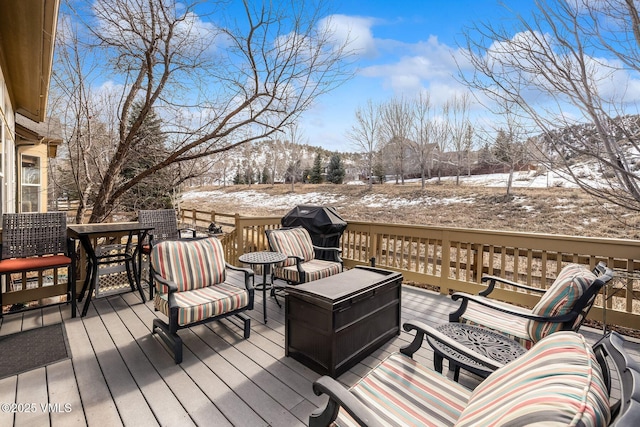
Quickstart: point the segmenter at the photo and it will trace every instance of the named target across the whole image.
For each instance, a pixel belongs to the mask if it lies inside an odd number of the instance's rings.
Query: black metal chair
[[[159,209],[155,210],[138,210],[138,222],[143,225],[154,227],[148,234],[147,240],[141,247],[142,254],[148,258],[151,252],[152,245],[167,240],[192,239],[196,237],[196,230],[191,228],[186,228],[180,229],[177,222],[176,211],[172,209]],[[148,277],[149,289],[149,299],[153,300],[153,277],[150,273]],[[143,268],[141,266],[136,268]]]
[[[11,274],[22,273],[22,288],[20,301],[15,300],[15,296],[11,295],[8,302],[13,304],[24,303],[32,300],[62,295],[66,293],[68,303],[72,304],[72,317],[76,316],[75,262],[76,256],[75,247],[72,240],[67,237],[66,216],[65,212],[51,212],[47,213],[17,213],[3,214],[2,223],[2,237],[0,267],[0,274],[6,276],[7,292],[11,282]],[[57,276],[54,277],[53,286],[40,286],[32,291],[23,289],[27,282],[26,273],[34,271],[43,271],[61,268],[67,268],[67,284],[63,285],[57,284]],[[2,300],[3,292],[0,292],[0,309],[6,301]],[[61,291],[66,286],[66,291]],[[34,297],[30,298],[31,293]]]

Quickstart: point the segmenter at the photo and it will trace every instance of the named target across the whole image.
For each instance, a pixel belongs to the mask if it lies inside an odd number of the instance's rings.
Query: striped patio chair
[[[175,363],[182,363],[182,341],[176,332],[180,329],[232,316],[239,318],[243,323],[244,338],[250,338],[250,319],[241,312],[253,309],[254,297],[253,274],[251,270],[234,267],[225,262],[221,242],[215,237],[194,240],[178,241],[165,240],[151,247],[150,266],[156,290],[154,301],[155,308],[168,317],[168,323],[159,318],[153,320],[152,333],[160,332],[160,337],[173,350]],[[244,272],[244,283],[240,284],[233,283],[227,280],[227,270],[235,270]]]
[[[526,348],[531,348],[535,342],[552,333],[562,330],[578,331],[594,303],[596,297],[600,291],[613,277],[613,271],[601,264],[592,271],[583,265],[575,264],[568,264],[560,272],[551,286],[547,289],[534,288],[494,276],[484,276],[482,282],[488,282],[488,288],[478,295],[472,295],[464,293],[453,293],[452,300],[461,300],[460,308],[450,314],[449,322],[463,322],[485,327],[502,333],[518,341]],[[531,309],[521,307],[487,298],[498,282],[542,296],[536,305]]]
[[[412,358],[412,354],[393,353],[348,390],[331,377],[325,376],[313,383],[313,390],[317,395],[326,394],[330,397],[326,406],[317,409],[309,418],[309,427],[334,426],[340,427],[355,426],[520,426],[531,425],[578,426],[637,425],[640,421],[640,365],[625,352],[622,337],[613,331],[591,348],[581,334],[570,331],[562,331],[543,338],[530,351],[495,371],[473,390],[469,389],[447,377],[421,365]]]
[[[320,279],[343,272],[343,263],[339,255],[340,249],[314,246],[308,231],[301,227],[271,229],[266,231],[267,239],[271,250],[285,254],[288,258],[283,264],[273,269],[273,277],[282,279],[292,284],[298,284]],[[334,252],[336,261],[330,261],[318,259],[317,255],[322,252]]]

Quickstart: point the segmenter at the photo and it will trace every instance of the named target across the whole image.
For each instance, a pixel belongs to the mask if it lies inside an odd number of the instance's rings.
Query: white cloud
[[[362,57],[371,58],[377,56],[377,50],[373,35],[371,28],[377,21],[373,18],[352,16],[340,15],[332,15],[320,20],[319,27],[330,32],[335,40],[335,44],[339,46],[343,45],[347,42],[349,50]]]

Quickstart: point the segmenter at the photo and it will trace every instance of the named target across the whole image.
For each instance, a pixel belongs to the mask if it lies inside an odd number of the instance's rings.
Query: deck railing
[[[479,283],[483,274],[495,275],[545,289],[551,284],[559,271],[568,262],[580,263],[593,268],[600,261],[604,261],[615,270],[615,278],[607,288],[606,315],[607,323],[640,330],[640,241],[545,234],[377,223],[349,221],[341,240],[342,257],[347,267],[369,263],[374,257],[377,266],[402,272],[405,280],[435,287],[443,294],[459,291],[476,293],[484,287]],[[228,261],[237,264],[238,257],[243,253],[267,248],[264,229],[279,228],[281,217],[245,217],[238,215],[226,215],[235,219],[234,231],[223,239]],[[504,287],[493,293],[496,298],[513,303],[531,307],[538,301],[536,296]],[[593,320],[603,320],[603,298],[601,294],[589,316]],[[211,218],[211,213],[182,210],[185,218]]]
[[[375,223],[350,221],[340,241],[345,266],[350,267],[369,263],[374,257],[377,266],[402,272],[405,280],[435,287],[444,295],[458,290],[475,294],[484,287],[479,283],[483,274],[496,275],[546,289],[551,284],[559,271],[569,261],[593,267],[601,260],[615,270],[615,278],[607,288],[606,315],[608,323],[640,330],[640,241],[625,239],[614,239],[441,227]],[[211,222],[224,226],[225,234],[219,236],[225,249],[225,257],[230,263],[238,265],[238,257],[244,253],[267,249],[265,230],[280,227],[280,217],[245,217],[238,214],[226,214],[189,210],[182,210],[180,218],[183,224],[195,226],[203,232]],[[502,300],[531,307],[538,301],[535,296],[504,287],[491,294]],[[603,298],[601,294],[589,317],[596,320],[603,320]],[[83,282],[86,261],[80,252],[78,286]],[[102,238],[118,241],[120,236],[110,235]]]

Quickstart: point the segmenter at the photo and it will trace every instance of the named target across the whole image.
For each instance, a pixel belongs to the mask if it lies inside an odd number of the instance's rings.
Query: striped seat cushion
[[[577,301],[593,283],[597,279],[594,273],[582,265],[574,264],[569,264],[562,269],[553,283],[532,310],[533,314],[549,317],[554,316],[558,316],[569,313],[573,308]],[[543,337],[559,330],[563,326],[559,323],[530,321],[527,326],[529,335],[534,342],[538,341]]]
[[[223,248],[218,238],[212,237],[198,240],[180,241],[163,241],[153,246],[150,257],[150,261],[155,271],[163,277],[175,283],[178,288],[178,292],[182,292],[206,287],[224,282],[226,277]],[[167,292],[158,285],[158,293]]]
[[[274,251],[282,253],[288,256],[294,256],[302,258],[305,262],[314,259],[315,255],[311,238],[307,230],[301,227],[281,230],[273,230],[268,236],[270,246]],[[288,258],[282,265],[289,266],[295,265],[296,261],[294,258]]]
[[[377,415],[385,425],[394,426],[453,426],[467,404],[471,391],[440,374],[419,364],[412,359],[400,353],[393,353],[349,390],[353,395]],[[358,426],[351,417],[341,409],[335,422],[336,426]]]
[[[491,309],[482,305],[469,301],[466,311],[461,315],[460,322],[481,326],[497,331],[517,341],[526,348],[532,348],[533,342],[529,336],[527,328],[529,323],[527,319]],[[530,315],[531,311],[520,307],[502,303],[491,299],[492,303],[498,305],[504,305],[506,309],[513,311],[519,311]]]
[[[494,372],[474,390],[456,425],[457,426],[519,425],[548,425],[607,426],[610,418],[608,395],[600,368],[590,347],[582,335],[572,332],[558,332],[548,336],[540,341],[529,351],[519,358]]]
[[[249,294],[246,289],[237,287],[226,283],[222,283],[204,288],[175,293],[175,298],[178,308],[178,325],[182,326],[190,324],[236,310],[243,307],[247,306],[249,302]],[[156,293],[154,299],[155,307],[169,318],[169,308],[167,298],[167,294]]]
[[[335,262],[314,259],[301,264],[301,269],[305,272],[306,282],[312,281],[327,277],[342,272],[342,264]],[[298,283],[302,281],[296,266],[281,267],[276,267],[274,270],[274,276],[291,282],[296,282]]]

